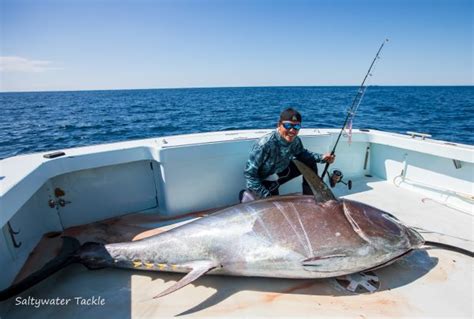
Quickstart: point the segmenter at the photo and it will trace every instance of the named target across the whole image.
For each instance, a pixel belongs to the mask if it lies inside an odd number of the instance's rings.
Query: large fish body
[[[139,269],[151,271],[167,271],[188,273],[181,280],[155,297],[161,297],[183,287],[206,273],[240,276],[252,276],[286,278],[322,278],[333,277],[381,267],[394,261],[408,252],[423,245],[423,238],[414,230],[404,225],[391,215],[375,208],[355,201],[333,199],[317,204],[313,196],[282,196],[236,205],[163,233],[138,241],[112,244],[86,243],[81,247],[76,239],[66,237],[61,254],[32,275],[0,292],[0,301],[10,298],[36,284],[71,263],[81,263],[92,269],[96,268],[113,267]]]
[[[317,204],[312,196],[290,196],[271,198],[237,205],[155,236],[135,242],[85,246],[78,252],[81,262],[93,268],[98,266],[117,267],[159,271],[188,272],[199,269],[200,273],[289,278],[318,278],[333,277],[374,268],[387,264],[410,251],[423,245],[423,238],[415,231],[405,226],[388,213],[358,202],[347,200],[332,200]]]

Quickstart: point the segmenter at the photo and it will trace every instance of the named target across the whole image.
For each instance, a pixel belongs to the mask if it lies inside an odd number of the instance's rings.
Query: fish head
[[[415,230],[407,226],[391,214],[382,210],[366,204],[354,201],[344,199],[343,204],[344,213],[354,229],[365,240],[377,247],[381,246],[385,249],[390,251],[395,250],[409,250],[421,247],[424,243],[423,237]]]
[[[342,212],[350,226],[339,238],[344,238],[346,243],[334,242],[331,247],[326,247],[325,251],[319,251],[317,255],[303,260],[303,269],[310,271],[322,272],[328,277],[375,269],[391,264],[414,249],[424,245],[424,239],[414,230],[404,224],[391,214],[366,204],[354,201],[342,199]],[[341,205],[341,202],[333,202],[331,207],[337,207],[334,205]]]
[[[113,259],[103,244],[92,242],[88,242],[83,244],[80,249],[78,253],[79,259],[81,263],[90,269],[97,269],[106,267],[113,263]]]

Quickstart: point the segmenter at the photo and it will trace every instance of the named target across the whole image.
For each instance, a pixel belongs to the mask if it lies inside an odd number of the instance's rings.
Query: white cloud
[[[0,56],[0,72],[11,72],[34,73],[39,73],[51,70],[59,70],[60,68],[55,67],[51,66],[52,62],[51,61],[37,60],[31,60],[26,58],[15,56]]]

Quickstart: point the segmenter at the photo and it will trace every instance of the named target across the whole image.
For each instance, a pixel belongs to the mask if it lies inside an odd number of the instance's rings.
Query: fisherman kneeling
[[[301,127],[302,116],[296,109],[288,108],[281,112],[277,128],[276,130],[260,138],[253,147],[246,165],[244,173],[247,189],[240,192],[240,201],[244,202],[260,198],[265,198],[270,196],[279,195],[279,186],[300,175],[301,173],[291,159],[297,159],[313,169],[317,173],[317,163],[333,163],[335,159],[335,155],[313,153],[304,148],[300,138],[297,136]],[[304,195],[309,195],[313,194],[310,187],[305,179],[303,178],[302,190]]]

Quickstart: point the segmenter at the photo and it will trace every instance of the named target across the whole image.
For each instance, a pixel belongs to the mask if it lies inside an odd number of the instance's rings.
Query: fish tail
[[[19,282],[12,285],[4,290],[0,291],[0,301],[4,301],[26,290],[52,275],[58,271],[72,263],[80,261],[76,253],[81,246],[78,240],[75,238],[64,236],[63,238],[63,244],[59,255],[47,263],[39,270]]]

